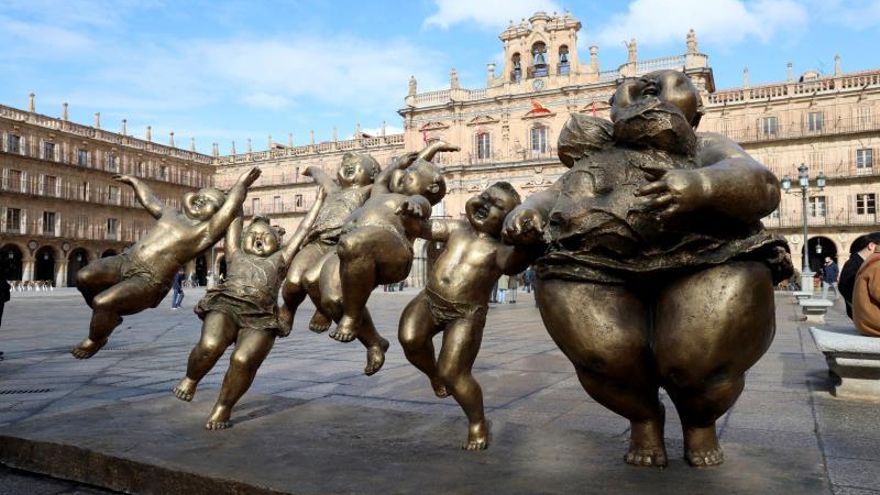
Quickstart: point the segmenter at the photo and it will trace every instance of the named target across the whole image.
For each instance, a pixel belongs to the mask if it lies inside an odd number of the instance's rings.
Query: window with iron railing
[[[823,128],[824,119],[823,112],[808,112],[807,127],[808,131],[813,132],[821,132]]]
[[[295,207],[299,208],[303,206],[303,197],[301,194],[297,194],[296,196],[295,194],[294,201]]]
[[[252,211],[253,215],[257,215],[261,213],[261,203],[260,198],[252,198]]]
[[[89,156],[88,151],[84,149],[77,149],[77,166],[88,166]]]
[[[55,161],[55,152],[56,146],[54,142],[49,142],[47,141],[43,143],[43,159]]]
[[[9,133],[7,136],[7,151],[11,153],[21,153],[21,137],[15,134]]]
[[[115,186],[109,186],[108,189],[107,199],[110,204],[119,204],[119,187]]]
[[[118,239],[118,228],[119,226],[118,219],[112,218],[108,218],[106,225],[106,239],[113,240]]]
[[[873,193],[856,194],[856,211],[857,215],[876,214],[876,195]]]
[[[117,172],[118,170],[117,160],[117,156],[113,154],[108,154],[107,159],[107,170],[111,172]]]
[[[858,175],[869,174],[872,172],[873,162],[873,149],[870,148],[856,149],[856,172]]]
[[[9,169],[6,180],[6,184],[4,184],[4,188],[11,191],[23,192],[22,176],[22,171],[13,169]]]
[[[477,159],[487,159],[491,158],[491,140],[489,132],[480,132],[475,135],[475,147],[476,155]]]
[[[812,196],[808,198],[809,204],[809,215],[814,218],[819,217],[826,217],[826,196]]]
[[[543,153],[547,151],[548,147],[548,129],[543,126],[536,126],[531,129],[530,136],[530,149],[534,152]]]
[[[22,228],[21,224],[22,222],[22,213],[21,209],[17,208],[7,208],[6,213],[6,231],[12,233],[20,233]]]
[[[282,211],[282,201],[281,196],[274,196],[273,199],[273,212],[277,213]]]
[[[58,196],[58,182],[57,177],[53,176],[45,176],[43,186],[43,194],[47,196],[54,197]]]
[[[776,136],[778,132],[778,119],[774,115],[769,117],[763,117],[761,120],[761,129],[762,133],[765,137],[769,137]]]
[[[43,224],[42,228],[43,230],[43,234],[50,235],[54,235],[56,232],[55,226],[56,222],[56,212],[43,211]]]

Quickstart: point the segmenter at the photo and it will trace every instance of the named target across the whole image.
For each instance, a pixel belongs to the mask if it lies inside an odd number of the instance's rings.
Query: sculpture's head
[[[245,253],[261,257],[267,257],[277,252],[281,244],[280,239],[283,234],[283,229],[271,226],[269,218],[262,216],[256,216],[248,226],[244,232],[242,238],[242,248]]]
[[[694,130],[702,117],[703,109],[699,92],[686,74],[673,70],[664,70],[646,74],[637,78],[627,79],[619,85],[611,100],[611,119],[614,124],[615,141],[653,146],[681,153],[683,146],[692,145],[695,140]]]
[[[422,195],[433,205],[439,203],[445,195],[446,191],[445,179],[439,169],[429,161],[419,158],[405,169],[393,171],[389,183],[389,189],[393,192],[409,196],[416,195]]]
[[[337,171],[337,180],[341,187],[360,186],[365,186],[371,184],[378,173],[380,168],[378,162],[370,155],[365,153],[351,152],[346,152],[343,156],[339,167]]]
[[[218,211],[225,201],[226,195],[218,189],[210,187],[201,189],[199,191],[186,193],[183,198],[183,210],[186,216],[194,220],[205,221],[209,219]]]
[[[476,231],[496,236],[500,234],[506,217],[513,209],[521,203],[521,199],[518,193],[509,182],[496,182],[480,194],[469,199],[466,203],[465,208],[467,218]]]

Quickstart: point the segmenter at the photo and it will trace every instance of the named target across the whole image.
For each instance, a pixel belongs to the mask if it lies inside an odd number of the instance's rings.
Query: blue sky
[[[812,67],[831,73],[835,53],[842,55],[844,72],[880,67],[880,0],[752,0],[629,0],[625,1],[501,0],[320,1],[0,0],[0,75],[0,103],[25,109],[29,92],[37,93],[37,111],[58,117],[62,101],[70,102],[70,119],[91,125],[95,112],[101,112],[103,128],[117,130],[125,117],[129,133],[142,137],[145,127],[152,124],[154,141],[166,142],[172,129],[178,146],[187,147],[194,136],[199,151],[210,152],[211,142],[219,142],[225,154],[234,139],[240,153],[250,137],[255,150],[266,149],[268,135],[284,144],[290,131],[296,144],[306,143],[313,128],[318,141],[329,140],[336,125],[340,139],[351,136],[358,122],[365,129],[376,129],[386,120],[391,131],[402,126],[396,111],[403,103],[410,74],[417,76],[420,92],[447,87],[449,69],[456,66],[464,87],[484,87],[486,63],[499,60],[503,48],[497,37],[511,19],[517,21],[537,10],[570,12],[583,23],[578,48],[585,60],[588,45],[598,44],[602,70],[613,69],[627,58],[622,40],[636,37],[641,59],[684,53],[684,36],[691,26],[696,30],[701,51],[709,55],[718,88],[740,85],[743,67],[749,66],[752,85],[785,79],[786,62],[793,62],[796,75]]]

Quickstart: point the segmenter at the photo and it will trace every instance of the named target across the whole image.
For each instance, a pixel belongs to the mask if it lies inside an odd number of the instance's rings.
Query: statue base
[[[492,426],[490,450],[468,453],[458,448],[466,433],[466,419],[342,404],[327,398],[305,401],[251,394],[237,406],[231,430],[207,431],[202,428],[217,391],[205,390],[191,405],[171,397],[128,402],[20,422],[0,429],[0,462],[8,466],[130,493],[244,494],[425,493],[647,493],[658,494],[705,493],[771,493],[828,494],[830,490],[819,452],[811,450],[773,450],[729,442],[723,443],[727,460],[723,466],[709,469],[689,468],[681,458],[681,441],[668,442],[670,465],[665,470],[627,466],[622,460],[628,439],[594,433],[496,422]]]

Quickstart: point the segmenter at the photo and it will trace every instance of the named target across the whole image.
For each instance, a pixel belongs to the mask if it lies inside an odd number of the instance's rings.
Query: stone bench
[[[796,301],[799,301],[811,298],[813,296],[813,292],[803,291],[793,291],[791,294],[795,297]]]
[[[836,377],[833,395],[840,397],[847,397],[880,399],[880,338],[861,335],[853,326],[837,326],[820,329],[812,326],[810,330],[817,347],[825,355],[830,371]]]
[[[807,322],[821,323],[825,322],[824,317],[828,309],[834,305],[834,302],[824,299],[803,299],[798,302],[805,317]]]

